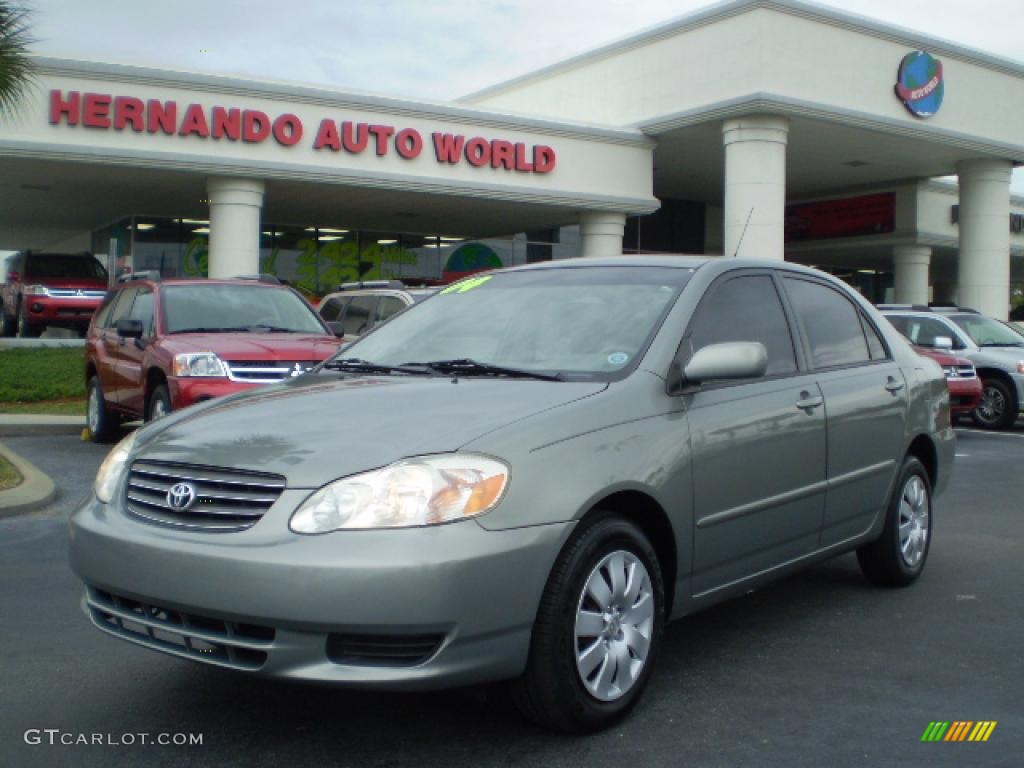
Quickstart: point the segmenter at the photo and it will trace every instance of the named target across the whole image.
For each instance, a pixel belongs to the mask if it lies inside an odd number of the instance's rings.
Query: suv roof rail
[[[925,305],[915,304],[900,304],[887,303],[883,304],[877,304],[876,308],[880,310],[899,310],[910,311],[929,312],[933,311],[931,307]]]
[[[269,274],[248,274],[246,275],[237,275],[232,279],[255,281],[263,283],[280,285],[284,283],[277,276]]]
[[[149,271],[134,272],[118,275],[117,282],[122,283],[137,280],[151,280],[158,281],[162,280],[162,275],[159,270],[147,270]]]
[[[404,283],[400,280],[374,280],[370,281],[362,281],[341,283],[338,288],[339,291],[364,289],[373,289],[388,288],[401,289],[406,287]]]
[[[982,314],[974,308],[943,304],[932,303],[928,306],[934,311],[945,312],[960,312],[974,314]]]

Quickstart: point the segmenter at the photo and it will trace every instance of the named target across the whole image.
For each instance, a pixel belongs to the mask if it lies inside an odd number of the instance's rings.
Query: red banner
[[[792,242],[852,237],[888,233],[895,230],[895,193],[882,193],[851,198],[819,201],[803,204],[787,206],[785,217],[785,242]]]

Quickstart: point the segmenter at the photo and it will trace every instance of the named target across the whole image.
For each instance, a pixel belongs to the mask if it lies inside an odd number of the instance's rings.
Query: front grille
[[[976,378],[976,368],[972,365],[960,365],[955,368],[957,377],[963,379],[971,379]]]
[[[444,635],[436,634],[383,636],[377,635],[342,634],[332,633],[327,636],[326,652],[330,661],[341,664],[372,666],[414,666],[427,660],[438,650]]]
[[[102,290],[90,290],[64,289],[48,289],[48,296],[55,298],[88,299],[94,300],[103,298],[107,293]]]
[[[235,381],[253,383],[269,383],[281,381],[288,378],[300,375],[317,365],[319,361],[227,361],[228,373],[230,379]]]
[[[245,530],[258,522],[285,488],[285,477],[278,475],[196,465],[138,460],[131,465],[126,492],[126,508],[132,514],[148,521],[176,527],[221,532]],[[172,507],[168,493],[178,484],[187,484],[194,492],[194,501],[185,509]]]
[[[92,587],[87,587],[86,602],[92,620],[102,630],[135,643],[177,655],[243,670],[258,670],[264,665],[275,636],[274,628],[244,623],[229,622],[214,618],[176,611],[117,595]]]

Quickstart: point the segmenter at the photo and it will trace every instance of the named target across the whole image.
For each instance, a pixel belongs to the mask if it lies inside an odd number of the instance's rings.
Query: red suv
[[[64,327],[83,333],[89,325],[90,319],[105,295],[108,283],[107,270],[89,253],[70,254],[26,252],[15,253],[7,259],[6,282],[2,287],[2,308],[0,312],[0,336],[38,337],[47,326]]]
[[[100,443],[114,437],[121,419],[142,418],[148,421],[197,402],[297,376],[332,355],[341,343],[306,301],[293,290],[274,281],[185,279],[163,280],[133,276],[108,293],[88,330],[86,341],[87,422],[92,439]]]
[[[918,354],[935,360],[942,368],[945,375],[950,395],[951,412],[955,416],[967,416],[981,403],[983,392],[982,382],[978,375],[972,361],[932,348],[914,345],[914,349]]]

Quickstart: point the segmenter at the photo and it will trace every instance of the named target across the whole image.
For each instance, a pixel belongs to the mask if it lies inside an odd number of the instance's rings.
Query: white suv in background
[[[381,280],[344,283],[339,286],[339,290],[324,297],[317,307],[317,311],[324,321],[344,332],[338,334],[344,342],[351,342],[404,309],[425,299],[437,291],[440,287],[418,286],[413,288],[398,280]]]
[[[971,414],[977,426],[989,429],[1007,429],[1013,426],[1024,405],[1024,335],[1011,326],[967,308],[893,305],[879,305],[882,314],[912,343],[920,346],[951,350],[957,355],[971,360],[982,380],[983,394],[981,404]],[[939,339],[949,339],[951,347],[946,342]]]

